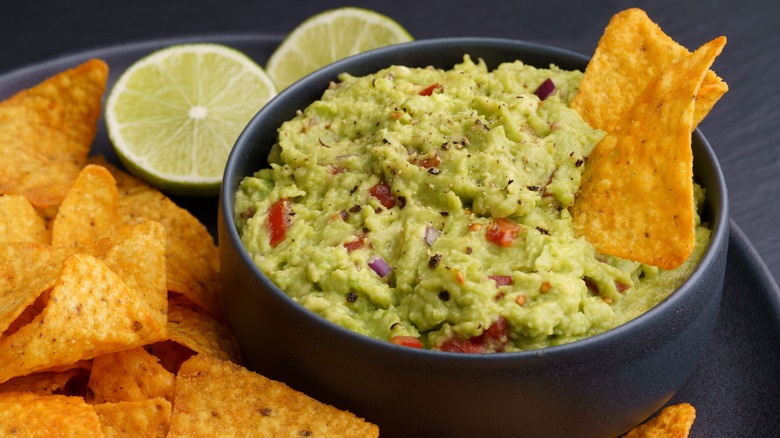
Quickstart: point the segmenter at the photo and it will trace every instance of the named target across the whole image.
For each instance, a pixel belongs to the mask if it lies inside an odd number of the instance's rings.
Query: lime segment
[[[170,194],[188,196],[212,196],[218,193],[225,164],[235,141],[245,126],[258,110],[276,94],[276,88],[264,70],[244,54],[226,46],[215,44],[182,44],[161,49],[137,61],[120,76],[106,100],[105,117],[108,134],[121,161],[131,172]]]
[[[266,65],[267,72],[280,91],[304,76],[337,60],[369,50],[389,45],[411,41],[412,37],[401,25],[384,15],[365,9],[350,7],[344,7],[323,12],[313,16],[294,29],[271,56]]]

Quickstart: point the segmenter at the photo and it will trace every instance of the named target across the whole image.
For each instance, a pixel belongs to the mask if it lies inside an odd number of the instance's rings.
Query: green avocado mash
[[[365,77],[342,76],[315,102],[281,127],[266,168],[243,180],[237,193],[235,214],[242,240],[258,267],[282,290],[311,311],[356,332],[403,345],[462,352],[522,351],[570,342],[605,331],[636,317],[665,298],[689,276],[709,241],[709,229],[698,225],[696,251],[683,266],[670,272],[597,253],[588,242],[573,235],[568,207],[573,203],[587,155],[604,134],[589,127],[569,105],[578,88],[583,73],[556,68],[540,69],[517,62],[502,64],[493,71],[467,56],[451,70],[394,66]],[[534,93],[549,78],[555,86],[550,96]],[[697,186],[697,203],[703,203],[703,193]]]

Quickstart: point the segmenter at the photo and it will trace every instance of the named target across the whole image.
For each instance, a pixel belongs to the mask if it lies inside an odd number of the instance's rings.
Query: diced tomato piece
[[[477,353],[500,352],[504,351],[508,342],[509,325],[507,320],[503,317],[499,317],[488,329],[478,336],[467,339],[456,337],[451,338],[443,343],[440,348],[441,351],[464,353]]]
[[[433,156],[415,160],[415,163],[419,166],[425,168],[437,168],[442,162],[441,158],[437,155]]]
[[[416,348],[420,349],[424,347],[422,343],[418,338],[411,336],[395,336],[390,339],[391,343],[405,347]]]
[[[385,208],[390,209],[396,205],[396,197],[392,194],[390,186],[385,182],[383,181],[369,188],[369,193],[377,199]]]
[[[442,87],[438,83],[434,83],[419,92],[419,95],[424,96],[428,96],[432,95],[435,89]]]
[[[508,341],[509,324],[505,317],[499,316],[499,318],[484,332],[479,337],[483,338],[485,341],[489,341],[493,343],[503,343],[505,346]]]
[[[442,351],[459,353],[476,354],[486,353],[487,351],[484,345],[480,345],[470,339],[466,339],[455,337],[446,341],[441,345],[440,350]]]
[[[519,233],[521,229],[520,225],[508,218],[499,218],[490,223],[486,232],[486,239],[491,242],[503,247],[507,247],[511,245]]]
[[[360,235],[354,240],[350,242],[348,242],[343,245],[349,253],[355,250],[363,247],[365,242],[366,236],[364,235]]]
[[[289,209],[289,204],[287,198],[281,198],[270,207],[269,212],[267,225],[270,235],[270,246],[275,247],[285,239],[287,230],[291,224],[291,217]]]
[[[513,278],[512,276],[504,275],[499,275],[495,276],[489,276],[487,277],[491,279],[496,282],[496,286],[502,286],[509,285],[513,284]]]

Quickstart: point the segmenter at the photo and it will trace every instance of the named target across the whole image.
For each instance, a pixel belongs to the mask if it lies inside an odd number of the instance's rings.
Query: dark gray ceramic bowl
[[[255,116],[238,140],[228,160],[221,191],[219,226],[222,278],[228,314],[249,368],[378,424],[383,437],[496,437],[500,436],[603,437],[617,436],[644,420],[670,399],[702,358],[718,314],[726,262],[728,235],[728,200],[724,179],[710,145],[698,130],[693,135],[696,179],[707,189],[706,218],[713,230],[713,238],[698,268],[683,286],[662,303],[629,323],[592,338],[565,345],[533,351],[484,355],[453,354],[400,347],[361,336],[335,325],[297,305],[258,270],[242,246],[233,217],[234,195],[241,179],[267,164],[266,158],[280,124],[321,96],[328,83],[344,71],[361,76],[392,65],[453,67],[465,53],[484,59],[491,68],[503,61],[519,60],[546,68],[551,62],[568,69],[584,69],[589,58],[559,49],[510,40],[475,38],[457,38],[421,41],[377,50],[340,61],[312,74],[282,92]]]

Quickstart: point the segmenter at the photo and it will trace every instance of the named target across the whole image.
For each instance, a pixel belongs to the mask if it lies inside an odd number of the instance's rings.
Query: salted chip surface
[[[37,212],[32,204],[22,195],[7,194],[9,195],[0,195],[0,243],[5,242],[34,242],[48,244],[51,239],[50,234],[43,219]]]
[[[44,297],[46,291],[52,288],[60,274],[64,259],[77,252],[76,248],[64,247],[53,247],[48,244],[16,242],[12,243],[0,244],[0,335],[7,335],[13,325],[19,325],[23,314],[35,316],[43,309],[31,309],[32,306],[45,306],[49,296]],[[102,258],[111,246],[109,241],[101,240],[78,248],[78,252]]]
[[[48,303],[50,291],[46,290],[36,298],[34,302],[25,308],[17,318],[13,320],[6,330],[2,334],[2,336],[10,336],[24,326],[31,323],[43,310]]]
[[[102,166],[94,165],[87,165],[81,171],[62,201],[52,226],[52,245],[75,247],[104,238],[115,239],[120,233],[121,220],[118,207],[118,193],[115,181],[110,172]]]
[[[108,267],[122,279],[124,283],[139,294],[151,307],[160,313],[160,321],[166,320],[168,307],[166,281],[166,234],[164,226],[159,222],[147,221],[133,227],[125,237],[110,248],[103,259]]]
[[[695,242],[695,212],[691,141],[696,95],[705,74],[726,43],[726,38],[720,37],[703,46],[671,67],[648,86],[619,125],[599,142],[588,158],[580,190],[571,209],[575,234],[586,238],[599,252],[671,270],[683,263],[692,252]]]
[[[135,348],[98,356],[93,359],[92,368],[87,386],[87,401],[93,404],[114,403],[125,401],[142,401],[155,398],[162,398],[173,401],[174,374],[165,369],[156,357],[147,352],[142,346]]]
[[[41,395],[28,393],[13,392],[0,394],[0,436],[37,437],[79,437],[102,437],[103,433],[96,411],[80,397],[71,397],[60,395]]]
[[[69,248],[54,248],[46,244],[34,243],[10,243],[0,245],[0,335],[4,334],[14,321],[47,290],[53,287],[59,275],[62,264],[67,257],[74,252]]]
[[[69,70],[64,71],[31,88],[22,91],[0,103],[0,156],[0,194],[14,193],[25,195],[37,208],[58,205],[84,165],[88,153],[95,137],[108,75],[108,66],[101,60],[94,59]]]
[[[211,356],[200,354],[183,363],[177,377],[169,437],[194,436],[240,436],[250,430],[257,436],[363,437],[377,437],[379,433],[378,427],[350,413],[320,402],[279,382],[271,380],[228,361],[223,361]]]
[[[682,403],[664,408],[653,418],[629,431],[623,438],[687,438],[696,416],[696,411],[694,407],[687,403]]]
[[[168,431],[171,409],[171,405],[169,401],[163,398],[156,398],[147,400],[134,402],[123,402],[94,405],[94,409],[99,418],[105,438],[120,437],[129,437],[162,438],[166,436]]]
[[[688,50],[670,37],[639,8],[631,8],[614,15],[607,26],[587,67],[579,89],[571,105],[591,127],[610,132],[618,125],[648,84],[682,58],[690,54]],[[712,71],[708,69],[701,86],[697,91],[693,127],[697,126],[729,87]]]
[[[64,261],[62,271],[51,291],[47,306],[31,323],[22,327],[11,335],[0,338],[0,383],[13,377],[61,365],[65,365],[104,354],[155,342],[165,337],[165,321],[158,310],[153,309],[139,294],[130,288],[100,260],[92,256],[78,253],[70,256]]]

